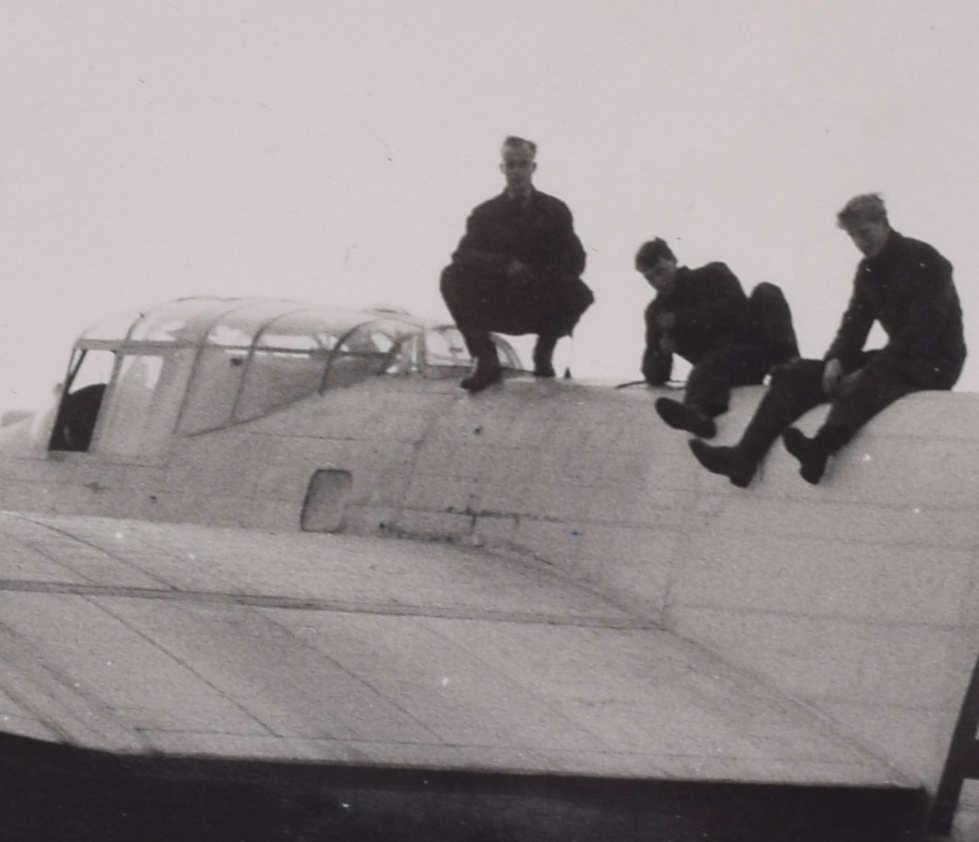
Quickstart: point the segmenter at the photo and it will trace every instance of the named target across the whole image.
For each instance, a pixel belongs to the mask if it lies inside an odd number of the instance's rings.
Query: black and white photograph
[[[970,350],[979,347],[979,6],[965,0],[411,0],[0,0],[0,270],[7,293],[0,338],[0,841],[18,842],[979,842],[979,364]]]

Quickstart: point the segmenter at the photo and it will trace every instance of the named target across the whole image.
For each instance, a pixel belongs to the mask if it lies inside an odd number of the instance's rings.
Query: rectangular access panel
[[[311,478],[304,503],[301,519],[301,527],[303,531],[324,532],[338,532],[342,525],[345,506],[352,484],[352,476],[350,472],[342,469],[318,469]]]

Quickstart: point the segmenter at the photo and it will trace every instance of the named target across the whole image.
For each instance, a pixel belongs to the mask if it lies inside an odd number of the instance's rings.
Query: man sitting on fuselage
[[[780,433],[786,448],[800,463],[799,474],[814,485],[822,478],[829,456],[844,446],[869,419],[902,396],[918,390],[949,390],[956,383],[966,358],[962,311],[954,282],[952,264],[930,244],[904,236],[890,227],[883,199],[877,194],[862,194],[851,199],[837,215],[837,221],[863,255],[854,278],[852,296],[834,340],[822,360],[798,360],[773,371],[770,386],[736,446],[716,448],[696,439],[689,442],[694,455],[707,470],[724,475],[738,487],[748,486],[758,463]],[[830,411],[812,439],[790,424],[810,409],[823,402],[831,402]],[[879,350],[862,350],[874,321],[879,321],[889,339]]]
[[[692,364],[682,403],[663,396],[656,401],[655,410],[668,425],[706,439],[716,434],[715,417],[727,410],[732,387],[761,383],[769,368],[799,355],[789,307],[780,289],[772,283],[760,283],[747,298],[737,278],[723,262],[713,262],[695,270],[678,266],[674,253],[663,239],[657,238],[642,245],[635,258],[635,267],[658,293],[645,311],[646,345],[641,370],[648,385],[661,385],[670,378],[674,354],[678,354]]]

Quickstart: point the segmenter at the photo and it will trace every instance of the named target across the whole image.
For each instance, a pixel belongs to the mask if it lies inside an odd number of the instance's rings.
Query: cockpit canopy
[[[421,319],[402,311],[385,309],[355,310],[316,308],[285,300],[214,298],[187,298],[169,302],[138,313],[108,318],[85,330],[75,343],[49,447],[53,450],[94,450],[126,457],[162,451],[172,433],[191,435],[258,418],[275,408],[318,392],[354,385],[370,377],[418,374],[428,377],[453,376],[471,364],[458,328]],[[516,370],[523,368],[511,345],[494,336],[503,365]]]

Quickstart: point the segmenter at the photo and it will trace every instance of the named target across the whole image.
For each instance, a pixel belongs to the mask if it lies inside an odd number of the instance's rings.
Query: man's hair
[[[510,148],[526,148],[533,159],[536,155],[537,147],[536,143],[527,139],[518,136],[510,135],[505,138],[502,145],[503,149]]]
[[[849,200],[836,216],[839,228],[848,229],[855,225],[866,222],[879,222],[888,223],[887,214],[883,199],[879,193],[869,193],[859,195]]]
[[[667,243],[661,238],[657,237],[642,244],[635,257],[635,266],[637,270],[652,267],[659,259],[669,259],[675,262],[676,258],[673,252]]]

